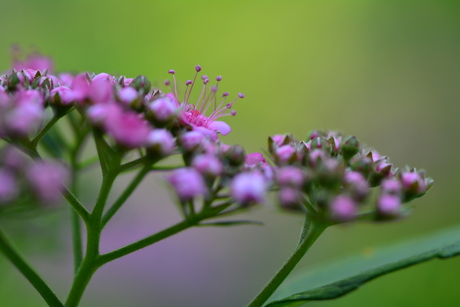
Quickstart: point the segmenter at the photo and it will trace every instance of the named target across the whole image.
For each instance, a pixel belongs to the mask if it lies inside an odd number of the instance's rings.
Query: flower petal
[[[222,134],[222,135],[226,135],[231,132],[231,128],[227,123],[220,121],[214,121],[208,125],[208,128]]]

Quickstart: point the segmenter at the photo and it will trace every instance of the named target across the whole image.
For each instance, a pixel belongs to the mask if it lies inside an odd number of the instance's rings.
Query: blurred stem
[[[310,217],[306,215],[299,242],[295,250],[288,259],[264,288],[253,300],[247,307],[261,307],[265,303],[291,272],[316,240],[329,225],[323,222],[317,221],[309,221]]]
[[[0,250],[13,264],[26,278],[39,293],[47,303],[50,306],[55,307],[64,307],[64,306],[42,278],[40,276],[26,261],[15,248],[2,230],[0,228]]]
[[[38,143],[41,139],[49,130],[53,125],[57,123],[57,121],[63,116],[55,114],[51,119],[45,126],[35,137],[31,142],[31,146],[32,144],[33,148],[36,148]]]
[[[218,206],[204,210],[197,214],[179,223],[143,239],[111,252],[100,256],[98,266],[101,266],[109,262],[127,255],[176,234],[184,230],[197,225],[203,220],[217,216],[221,212],[229,207],[233,203],[227,202]]]
[[[115,214],[125,202],[134,191],[150,170],[151,168],[149,164],[146,164],[137,174],[126,188],[110,208],[104,215],[101,222],[103,228],[107,223]]]
[[[87,226],[87,237],[86,254],[74,278],[74,280],[65,305],[67,307],[77,307],[89,282],[99,266],[98,267],[100,237],[102,229],[101,218],[102,220],[102,214],[112,186],[118,174],[119,165],[120,160],[113,156],[110,161],[114,164],[108,164],[108,169],[103,175],[103,180],[95,206],[90,216]]]

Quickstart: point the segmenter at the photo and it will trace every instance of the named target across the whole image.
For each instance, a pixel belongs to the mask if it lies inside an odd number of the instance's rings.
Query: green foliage
[[[370,250],[369,255],[360,254],[316,270],[303,272],[298,279],[282,287],[275,295],[275,300],[266,305],[266,307],[288,307],[301,306],[308,301],[334,299],[353,291],[372,279],[404,268],[436,258],[444,259],[460,254],[460,227],[453,227],[432,235],[386,247],[374,252]]]

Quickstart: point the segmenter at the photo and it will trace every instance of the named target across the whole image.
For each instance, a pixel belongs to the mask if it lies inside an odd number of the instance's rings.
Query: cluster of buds
[[[370,149],[362,148],[357,138],[353,136],[343,136],[334,132],[312,131],[306,141],[297,141],[290,135],[275,135],[269,138],[269,150],[272,159],[276,165],[276,183],[279,190],[278,195],[281,208],[305,211],[313,216],[333,222],[344,222],[353,220],[362,216],[365,208],[370,203],[373,209],[365,214],[377,220],[398,218],[405,214],[406,208],[404,204],[415,198],[422,196],[431,187],[433,182],[430,178],[426,178],[424,172],[407,168],[400,170],[390,163],[389,159]],[[376,200],[371,199],[373,187],[380,187]]]
[[[47,206],[54,204],[61,198],[61,193],[65,183],[68,182],[69,175],[67,169],[61,164],[56,162],[34,161],[21,152],[13,146],[5,146],[0,151],[0,212],[9,209],[17,209],[24,206],[33,206],[40,204]]]
[[[246,155],[245,150],[239,145],[229,146],[218,141],[216,142],[197,131],[189,131],[182,134],[179,138],[179,145],[186,167],[176,170],[166,178],[175,189],[179,198],[182,203],[192,200],[197,196],[202,196],[206,200],[220,199],[229,197],[241,207],[247,207],[254,204],[263,202],[266,190],[273,176],[271,168],[259,153]],[[259,163],[258,154],[263,159],[263,163]]]

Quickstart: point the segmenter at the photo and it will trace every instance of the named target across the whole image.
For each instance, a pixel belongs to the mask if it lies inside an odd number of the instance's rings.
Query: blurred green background
[[[460,222],[460,206],[458,202],[460,105],[460,6],[458,1],[99,1],[0,1],[0,71],[9,68],[9,47],[16,43],[26,48],[32,46],[55,59],[58,70],[105,72],[133,77],[142,73],[159,84],[166,78],[168,69],[175,69],[177,78],[182,81],[192,78],[195,65],[200,64],[209,76],[223,75],[222,88],[234,95],[241,91],[247,96],[235,105],[238,115],[227,120],[234,130],[222,140],[229,144],[240,143],[251,153],[265,148],[267,135],[290,132],[302,139],[312,129],[335,129],[354,135],[383,154],[390,156],[397,166],[409,165],[426,168],[436,185],[424,198],[416,201],[417,206],[409,220],[385,224],[356,224],[328,229],[298,267],[313,267],[353,252],[366,251],[369,247],[431,232]],[[80,306],[243,306],[259,291],[294,248],[301,225],[301,217],[278,212],[271,205],[239,217],[261,220],[266,226],[245,226],[223,229],[203,228],[191,230],[103,267],[93,278]],[[314,302],[310,306],[458,306],[460,298],[459,286],[460,258],[446,261],[437,260],[383,277],[336,301]],[[60,297],[65,297],[71,278],[72,265],[66,208],[56,213],[34,219],[9,222],[4,226],[24,253],[52,285]],[[104,232],[104,252],[178,222],[179,217],[160,176],[151,176]],[[0,306],[45,306],[29,284],[0,255]],[[118,185],[121,189],[126,182],[119,181]],[[91,192],[89,177],[86,188]]]

